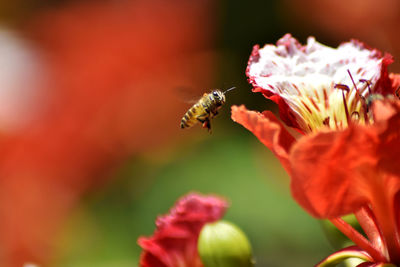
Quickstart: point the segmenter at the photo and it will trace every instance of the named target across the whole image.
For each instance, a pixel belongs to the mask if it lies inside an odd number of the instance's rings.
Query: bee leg
[[[206,120],[208,120],[208,112],[205,112],[205,113],[198,115],[196,119],[203,124],[204,122],[205,124]]]
[[[211,126],[209,118],[206,118],[203,124],[203,128],[207,128],[210,133],[211,133]]]
[[[211,133],[211,129],[210,118],[208,113],[205,113],[197,117],[197,120],[202,123],[202,127],[205,128],[207,128],[210,133]]]

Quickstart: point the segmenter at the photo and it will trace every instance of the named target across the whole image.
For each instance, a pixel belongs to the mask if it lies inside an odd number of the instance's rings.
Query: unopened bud
[[[251,246],[244,232],[232,223],[225,221],[217,221],[217,222],[206,224],[201,231],[198,242],[198,249],[200,257],[205,267],[250,267],[254,266],[254,261],[252,257],[252,251]]]

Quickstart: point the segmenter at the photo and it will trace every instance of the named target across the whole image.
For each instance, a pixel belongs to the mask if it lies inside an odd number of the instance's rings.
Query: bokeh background
[[[352,38],[357,38],[398,58],[400,54],[400,36],[398,30],[400,19],[399,1],[393,0],[323,0],[254,0],[250,1],[230,0],[70,0],[0,1],[0,266],[13,267],[29,262],[47,266],[71,266],[118,267],[137,266],[140,252],[135,240],[141,235],[152,235],[156,216],[167,212],[177,198],[191,191],[220,194],[232,201],[225,218],[239,225],[247,234],[253,246],[258,266],[311,266],[333,251],[323,234],[318,222],[305,213],[290,197],[289,178],[273,155],[246,130],[230,120],[230,105],[245,104],[248,108],[262,111],[276,108],[259,94],[253,94],[244,73],[253,44],[273,43],[289,31],[302,42],[311,34],[325,44],[335,46]],[[212,121],[213,131],[211,135],[199,126],[183,130],[179,128],[180,119],[190,105],[186,102],[213,88],[226,89],[233,86],[238,88],[229,94],[220,115]],[[395,63],[390,71],[399,71],[400,65]]]

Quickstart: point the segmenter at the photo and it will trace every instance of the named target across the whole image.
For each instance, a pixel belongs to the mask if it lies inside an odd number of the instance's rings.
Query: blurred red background
[[[129,155],[150,149],[167,141],[171,141],[179,130],[179,120],[187,105],[176,97],[176,88],[180,86],[210,87],[213,59],[211,51],[213,39],[213,6],[211,1],[187,1],[137,0],[139,1],[79,2],[40,10],[18,24],[12,33],[40,63],[32,69],[36,76],[32,83],[21,84],[22,87],[31,87],[32,97],[27,100],[32,107],[26,113],[30,119],[13,129],[4,127],[1,135],[0,172],[0,226],[1,266],[21,266],[26,261],[44,263],[51,258],[54,239],[62,221],[83,193],[89,189],[102,183],[110,170],[118,165]],[[24,118],[15,115],[14,120]]]
[[[144,219],[126,223],[141,235],[146,234],[143,225],[151,228],[157,213],[165,212],[178,196],[190,190],[201,190],[226,195],[234,204],[230,210],[242,224],[252,240],[260,266],[308,266],[327,255],[322,236],[315,231],[316,223],[294,204],[285,187],[274,188],[273,184],[286,178],[270,154],[255,155],[262,169],[252,166],[253,146],[266,153],[261,144],[228,119],[229,104],[245,104],[249,108],[261,111],[272,107],[262,96],[252,93],[244,75],[246,63],[254,44],[274,43],[288,31],[303,42],[310,35],[331,47],[355,37],[396,57],[400,54],[397,29],[400,22],[399,3],[394,0],[383,0],[377,4],[374,0],[326,1],[307,0],[303,1],[259,0],[250,1],[170,0],[99,0],[18,0],[0,2],[0,152],[0,266],[20,266],[27,261],[51,265],[54,250],[64,246],[55,241],[71,213],[89,192],[98,192],[115,174],[129,157],[149,152],[151,158],[155,157],[154,151],[165,146],[179,144],[184,136],[195,136],[196,129],[181,131],[179,121],[189,105],[179,95],[179,88],[198,88],[198,95],[214,87],[217,79],[225,88],[236,86],[213,126],[216,130],[211,136],[197,128],[206,141],[191,151],[180,153],[171,168],[178,168],[181,172],[158,170],[149,189],[133,200],[127,189],[125,207],[119,212]],[[282,190],[287,193],[279,202],[293,203],[293,210],[269,204],[279,197]],[[112,208],[121,204],[117,201],[102,210],[115,226]],[[129,181],[141,178],[128,171],[123,178]],[[215,172],[211,173],[202,167],[206,161]],[[284,177],[271,178],[276,168]],[[104,205],[112,196],[107,197],[95,205]],[[141,200],[147,197],[153,201],[147,206]],[[292,226],[289,214],[296,219],[296,228]],[[390,70],[400,70],[399,63],[395,63]],[[65,260],[68,256],[63,255],[52,262]],[[131,236],[134,248],[137,236]],[[71,251],[77,259],[83,255]],[[308,219],[301,222],[299,213]],[[95,259],[99,250],[92,250]],[[124,227],[121,235],[127,235]]]
[[[287,17],[291,22],[301,27],[310,29],[312,35],[317,35],[326,39],[337,42],[339,40],[347,41],[353,38],[359,39],[371,46],[383,51],[389,52],[397,58],[400,56],[400,38],[398,31],[400,20],[400,2],[395,0],[383,0],[378,2],[374,0],[341,0],[337,1],[331,0],[326,1],[310,0],[301,1],[299,0],[291,1],[286,0],[282,6],[288,12]],[[397,59],[391,67],[392,71],[400,72],[400,64]]]

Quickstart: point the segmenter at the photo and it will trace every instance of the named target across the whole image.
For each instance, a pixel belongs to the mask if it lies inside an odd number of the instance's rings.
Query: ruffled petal
[[[158,218],[156,222],[157,228],[152,237],[139,237],[138,244],[144,249],[141,255],[140,264],[141,267],[175,267],[179,266],[186,267],[203,267],[197,251],[197,242],[200,231],[204,224],[215,221],[221,218],[225,212],[228,206],[227,202],[222,198],[214,196],[203,196],[195,193],[191,193],[181,198],[171,210],[169,214]]]
[[[272,112],[268,111],[261,113],[247,110],[243,105],[241,106],[232,106],[232,120],[242,125],[250,131],[266,146],[275,154],[288,172],[290,172],[289,163],[289,152],[295,140],[295,139],[285,128],[279,121]]]
[[[376,128],[379,145],[377,153],[379,158],[379,168],[400,178],[400,163],[398,165],[400,153],[400,100],[388,99],[384,101],[376,101],[373,106],[373,111],[375,122],[374,128]]]
[[[384,196],[391,202],[395,195],[400,189],[400,180],[398,176],[400,172],[398,161],[400,149],[400,101],[389,99],[382,101],[376,101],[373,105],[373,111],[375,124],[369,126],[355,125],[343,131],[337,131],[321,132],[303,137],[293,148],[290,159],[292,170],[292,192],[297,201],[307,210],[316,217],[332,218],[356,211],[365,203],[373,203]]]
[[[328,132],[321,132],[303,137],[294,145],[290,156],[290,160],[292,169],[292,176],[291,187],[293,196],[299,203],[304,208],[315,217],[324,218],[332,218],[341,216],[355,211],[368,202],[371,192],[370,187],[374,185],[368,183],[375,179],[375,168],[378,161],[375,153],[376,149],[376,136],[370,133],[365,126],[358,125],[339,132],[330,131]]]
[[[400,87],[400,74],[398,74],[390,73],[389,76],[391,83],[393,93],[394,92]],[[399,95],[398,97],[400,97]]]
[[[375,93],[377,93],[385,96],[388,95],[392,95],[394,91],[393,82],[390,77],[388,73],[387,67],[394,62],[393,57],[393,56],[387,53],[386,53],[382,59],[381,71],[380,78],[377,82],[374,89]]]
[[[289,126],[297,127],[302,131],[307,133],[328,126],[333,129],[344,129],[348,124],[348,116],[344,109],[342,91],[335,88],[336,83],[348,86],[349,90],[346,94],[346,104],[351,115],[354,111],[359,113],[363,105],[358,95],[365,97],[370,93],[389,94],[393,93],[390,80],[387,71],[387,66],[394,61],[389,53],[384,56],[377,50],[368,48],[365,44],[355,40],[342,44],[337,48],[330,48],[319,43],[312,37],[308,38],[307,44],[303,46],[289,34],[285,34],[274,46],[269,44],[260,49],[259,46],[255,46],[249,60],[246,72],[250,82],[254,87],[253,91],[262,93],[268,98],[279,104],[281,119]],[[370,86],[365,85],[367,80]]]

